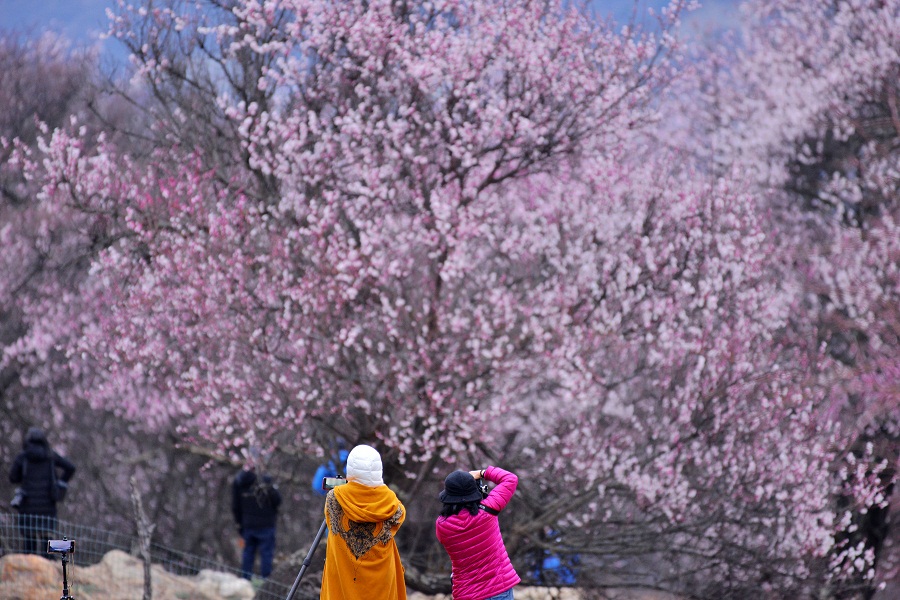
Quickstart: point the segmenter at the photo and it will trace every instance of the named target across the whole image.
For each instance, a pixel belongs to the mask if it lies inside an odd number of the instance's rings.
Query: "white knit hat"
[[[346,472],[348,480],[355,481],[369,487],[376,487],[384,484],[382,476],[383,470],[382,463],[380,455],[376,449],[367,445],[358,445],[352,449],[347,458],[346,468]]]

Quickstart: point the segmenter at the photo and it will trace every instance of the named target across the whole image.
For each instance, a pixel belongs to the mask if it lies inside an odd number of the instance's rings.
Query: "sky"
[[[105,30],[106,17],[105,8],[113,5],[113,0],[0,0],[0,26],[4,29],[16,29],[42,31],[46,30],[61,31],[76,40],[84,42],[97,40],[101,31]]]
[[[78,43],[100,44],[105,53],[115,54],[116,43],[111,41],[101,42],[101,35],[106,29],[106,8],[114,5],[114,0],[0,0],[0,29],[12,29],[38,33],[48,30],[62,33]],[[688,25],[711,23],[728,26],[737,23],[737,0],[701,0],[701,8],[685,20]],[[613,16],[616,20],[625,22],[630,18],[635,0],[591,0],[592,7],[602,16]],[[667,4],[667,0],[640,0],[640,6],[658,8]],[[131,0],[135,5],[141,0]]]

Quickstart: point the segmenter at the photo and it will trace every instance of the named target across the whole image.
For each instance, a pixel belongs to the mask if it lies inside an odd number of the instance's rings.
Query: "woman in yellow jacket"
[[[405,508],[394,493],[383,482],[381,456],[372,446],[358,445],[349,453],[347,460],[347,484],[341,485],[328,492],[325,505],[325,516],[329,531],[327,539],[326,558],[320,600],[407,600],[404,573],[394,537],[406,516]]]

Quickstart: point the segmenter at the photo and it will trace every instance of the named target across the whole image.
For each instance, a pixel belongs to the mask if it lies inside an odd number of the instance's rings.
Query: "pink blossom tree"
[[[99,189],[155,190],[128,213],[126,226],[151,254],[118,251],[105,258],[109,267],[154,277],[159,266],[178,269],[211,255],[210,272],[172,279],[188,296],[163,328],[134,322],[134,333],[142,338],[150,330],[198,337],[182,347],[213,352],[209,358],[193,357],[157,380],[185,402],[203,404],[194,433],[224,449],[245,447],[249,439],[270,443],[281,429],[257,417],[261,411],[292,425],[341,416],[354,437],[386,437],[385,421],[402,425],[389,441],[401,463],[411,456],[425,462],[465,447],[471,432],[462,418],[431,419],[433,409],[455,417],[487,398],[486,378],[492,376],[492,347],[518,317],[494,312],[504,285],[457,281],[467,260],[478,260],[478,251],[452,248],[478,235],[479,197],[492,198],[506,182],[540,173],[598,143],[617,144],[640,122],[652,82],[667,76],[666,45],[648,36],[624,38],[591,22],[581,13],[538,3],[342,4],[338,6],[299,2],[279,5],[237,4],[231,12],[186,14],[169,8],[125,10],[113,21],[113,32],[132,47],[140,73],[154,90],[163,140],[185,133],[159,155],[176,153],[175,167],[153,167],[140,177],[127,168],[102,167],[128,181],[97,179]],[[198,124],[240,136],[228,162],[190,129]],[[77,177],[82,165],[64,165],[58,184]],[[229,398],[248,404],[237,422]],[[480,309],[483,331],[465,332]],[[211,313],[193,315],[195,302],[203,300]],[[113,162],[113,151],[83,161]],[[295,434],[308,443],[313,429],[300,428]],[[190,101],[208,101],[202,108],[182,109]],[[124,354],[115,358],[126,369],[134,363]],[[395,412],[412,397],[409,415]],[[172,255],[159,265],[154,253]],[[173,347],[170,339],[152,351]],[[285,402],[305,407],[296,413]]]
[[[101,132],[120,147],[134,153],[141,145],[117,133],[127,121],[133,126],[141,120],[123,103],[100,90],[102,78],[94,56],[56,36],[33,38],[21,33],[5,32],[0,36],[0,136],[3,140],[0,167],[0,369],[1,456],[6,469],[21,447],[22,436],[30,425],[44,427],[54,448],[75,461],[77,468],[69,499],[60,506],[60,518],[124,533],[133,529],[128,491],[129,476],[138,475],[142,489],[155,492],[148,498],[160,541],[190,552],[234,557],[230,537],[218,534],[231,526],[228,517],[218,519],[207,507],[218,504],[223,470],[201,470],[207,459],[176,448],[172,424],[150,428],[144,419],[117,415],[116,407],[91,409],[82,390],[93,387],[95,375],[65,354],[75,335],[95,316],[91,293],[82,292],[94,259],[120,235],[115,208],[98,212],[96,203],[58,203],[41,194],[38,180],[23,169],[31,152],[36,156],[51,150],[42,146],[51,128],[70,127],[70,118],[78,118],[80,139],[65,151],[73,155],[98,151],[91,141]],[[5,476],[0,481],[2,497],[11,498],[11,487]]]
[[[47,298],[48,279],[56,282],[55,291],[70,288],[77,272],[87,265],[79,261],[81,252],[74,252],[69,229],[57,236],[51,232],[58,229],[55,215],[47,214],[34,200],[37,188],[28,184],[14,158],[15,144],[32,145],[40,134],[41,122],[54,127],[63,125],[69,115],[83,109],[90,96],[91,57],[68,46],[64,40],[51,35],[30,39],[22,33],[6,32],[0,38],[0,102],[3,108],[0,118],[0,245],[3,249],[0,260],[0,397],[3,401],[3,418],[0,427],[4,439],[16,439],[31,424],[58,425],[66,418],[47,392],[47,383],[60,384],[59,371],[29,368],[37,361],[18,362],[8,359],[9,355],[28,331],[33,299]],[[20,447],[3,447],[4,465],[8,463]]]
[[[895,483],[900,449],[896,360],[900,338],[898,324],[897,223],[900,208],[897,141],[900,133],[897,93],[900,6],[897,2],[865,1],[832,3],[746,2],[746,31],[735,53],[725,57],[721,47],[714,59],[701,65],[699,110],[685,110],[694,117],[696,135],[680,140],[680,147],[707,150],[702,157],[718,169],[736,165],[750,175],[759,195],[767,197],[774,231],[779,232],[782,280],[798,287],[795,315],[785,333],[786,343],[804,350],[816,366],[810,373],[809,385],[823,398],[817,408],[818,419],[840,424],[843,453],[853,468],[842,462],[834,466],[849,486],[839,502],[853,510],[852,536],[840,535],[832,560],[847,570],[859,572],[858,587],[870,595],[891,573],[877,571],[877,554],[887,533],[888,498]]]

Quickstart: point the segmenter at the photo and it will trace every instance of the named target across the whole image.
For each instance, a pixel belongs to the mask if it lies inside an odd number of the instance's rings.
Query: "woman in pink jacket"
[[[515,474],[494,466],[478,471],[454,471],[444,480],[444,489],[439,496],[444,506],[436,523],[436,536],[450,556],[452,567],[452,600],[513,600],[513,587],[521,581],[511,563],[500,533],[498,514],[508,504],[516,489],[518,480]],[[484,498],[476,480],[483,479],[497,484],[492,491]]]

